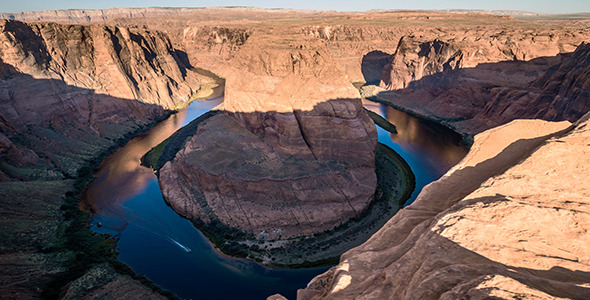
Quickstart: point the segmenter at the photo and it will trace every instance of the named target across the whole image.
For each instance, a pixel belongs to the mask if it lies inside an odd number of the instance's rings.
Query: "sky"
[[[24,11],[34,11],[64,9],[104,9],[112,7],[198,7],[221,6],[246,6],[268,8],[288,8],[318,10],[361,11],[373,9],[471,9],[496,10],[517,10],[544,13],[571,13],[590,12],[590,0],[388,0],[333,0],[323,1],[317,0],[281,1],[259,0],[246,1],[224,0],[203,0],[197,1],[183,0],[57,0],[0,0],[0,12],[13,13]]]

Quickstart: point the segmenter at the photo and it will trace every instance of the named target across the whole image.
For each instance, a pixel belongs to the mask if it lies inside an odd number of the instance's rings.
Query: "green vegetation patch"
[[[391,202],[395,203],[401,208],[410,197],[415,188],[415,176],[410,167],[404,159],[399,154],[389,147],[381,143],[377,145],[376,162],[376,173],[378,183],[376,193],[376,197]]]
[[[130,276],[155,291],[171,299],[177,299],[175,295],[158,287],[142,275],[135,274],[131,268],[117,260],[116,240],[109,235],[93,233],[88,226],[91,212],[79,210],[79,203],[85,191],[87,185],[94,179],[92,170],[96,169],[105,158],[133,137],[153,126],[155,122],[117,137],[111,146],[102,150],[100,154],[89,160],[85,164],[78,168],[77,175],[72,184],[70,190],[66,192],[60,209],[63,213],[63,223],[65,227],[62,234],[58,234],[59,242],[45,251],[67,253],[69,258],[62,263],[65,271],[57,275],[43,290],[43,297],[53,299],[58,297],[63,287],[86,274],[95,267],[109,265],[119,274]]]

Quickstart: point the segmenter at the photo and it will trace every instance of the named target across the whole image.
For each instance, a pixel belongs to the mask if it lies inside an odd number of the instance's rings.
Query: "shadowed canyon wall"
[[[536,118],[553,121],[569,120],[574,122],[590,109],[589,97],[585,87],[588,83],[589,45],[583,42],[573,53],[567,53],[552,57],[542,57],[527,61],[520,60],[479,64],[475,67],[460,67],[462,54],[458,47],[439,41],[431,43],[423,43],[407,52],[398,52],[393,57],[391,66],[401,59],[413,61],[406,67],[391,67],[399,73],[416,74],[423,72],[430,74],[408,83],[399,82],[394,85],[386,86],[392,90],[374,94],[377,99],[415,113],[444,123],[464,134],[474,134],[519,118]],[[402,78],[403,76],[392,76],[385,68],[383,78]],[[418,54],[433,53],[431,59]],[[431,68],[438,68],[435,72]],[[382,86],[386,79],[382,79]]]
[[[185,104],[205,80],[181,62],[166,36],[162,33],[105,26],[60,25],[52,23],[27,24],[15,21],[3,21],[0,25],[2,48],[0,52],[0,71],[2,75],[0,99],[1,112],[0,133],[2,140],[2,155],[9,161],[17,162],[15,167],[36,167],[55,170],[57,175],[46,178],[61,179],[60,172],[68,176],[75,176],[77,170],[84,161],[97,155],[102,148],[93,144],[105,145],[129,131],[137,130],[172,110]],[[20,173],[14,168],[3,165],[4,172],[12,172],[11,177],[25,179],[30,175]],[[67,153],[75,153],[81,157],[72,156]]]
[[[65,270],[63,261],[74,262],[80,253],[64,249],[63,233],[68,229],[62,213],[65,192],[73,190],[73,180],[81,166],[175,108],[183,106],[205,81],[190,65],[205,68],[226,79],[226,102],[219,113],[206,122],[161,171],[162,189],[171,205],[187,216],[193,216],[204,198],[226,224],[259,232],[285,227],[285,237],[309,233],[312,227],[330,228],[322,219],[339,222],[352,217],[366,206],[373,191],[375,129],[361,108],[351,82],[379,82],[383,89],[375,99],[446,124],[465,134],[475,134],[520,117],[574,121],[588,110],[588,44],[580,45],[590,37],[587,25],[565,22],[546,24],[520,22],[508,17],[431,12],[333,13],[216,9],[197,11],[188,18],[177,11],[154,18],[149,9],[103,13],[71,11],[52,17],[69,22],[107,20],[104,24],[84,25],[0,21],[0,181],[3,235],[0,275],[10,286],[7,298],[38,297],[44,287]],[[571,160],[587,157],[586,124],[579,123],[574,131],[543,142],[568,124],[521,120],[477,136],[470,157],[426,189],[419,198],[365,244],[346,253],[338,266],[314,281],[300,297],[442,298],[525,295],[586,298],[587,268],[583,231],[587,226],[584,216],[584,163]],[[314,199],[305,210],[290,202],[284,206],[308,227],[286,226],[276,215],[270,214],[271,228],[263,228],[261,220],[244,225],[260,207],[230,219],[222,202],[239,190],[246,191],[237,197],[245,201],[265,193],[267,210],[284,209],[272,201],[288,198],[281,192],[297,191],[296,198]],[[96,265],[64,289],[71,298],[112,292],[149,291],[127,277],[118,277],[107,267]],[[210,182],[202,199],[177,193],[190,185],[167,190],[164,185],[174,186],[180,179]],[[321,215],[310,209],[329,199],[350,199],[350,205],[325,206]],[[265,172],[280,165],[289,181],[269,180]],[[556,226],[567,233],[562,238],[549,229]],[[43,12],[21,17],[39,19]],[[325,181],[329,176],[343,182]]]
[[[182,61],[165,34],[151,31],[100,25],[64,25],[52,23],[29,24],[16,21],[0,20],[0,199],[2,238],[0,261],[0,280],[3,284],[3,297],[10,299],[59,297],[78,299],[90,293],[94,296],[124,297],[128,295],[163,298],[152,290],[129,276],[130,272],[124,268],[115,269],[107,263],[113,260],[112,244],[101,237],[93,236],[77,207],[76,198],[83,188],[83,181],[104,156],[176,108],[183,106],[202,84],[213,81],[194,72]]]

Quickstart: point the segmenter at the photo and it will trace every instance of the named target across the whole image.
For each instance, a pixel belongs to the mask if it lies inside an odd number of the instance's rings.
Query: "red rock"
[[[513,296],[548,299],[553,297],[568,298],[584,298],[588,296],[586,285],[588,281],[588,236],[584,232],[588,225],[587,211],[590,194],[584,182],[587,169],[589,130],[587,117],[573,129],[568,122],[555,123],[536,120],[519,120],[477,135],[473,146],[465,159],[440,179],[424,188],[414,203],[394,216],[384,227],[363,245],[344,254],[339,265],[313,280],[305,291],[299,293],[299,299],[388,298],[451,299],[470,297],[481,299],[492,296],[509,298]]]
[[[372,200],[376,185],[374,159],[377,135],[373,123],[363,109],[359,99],[348,99],[358,97],[358,93],[350,84],[328,52],[317,42],[306,43],[304,48],[285,46],[277,42],[273,46],[252,36],[239,50],[239,55],[231,61],[226,82],[226,93],[223,108],[226,113],[212,117],[203,124],[172,161],[163,166],[159,171],[160,184],[164,197],[177,212],[186,217],[210,222],[217,221],[226,226],[243,230],[258,235],[268,233],[270,238],[302,236],[329,230],[364,211]]]

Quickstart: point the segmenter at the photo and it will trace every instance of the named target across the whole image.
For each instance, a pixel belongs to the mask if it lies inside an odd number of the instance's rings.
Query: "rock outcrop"
[[[587,173],[588,145],[590,138],[588,115],[574,127],[567,121],[556,123],[534,120],[518,120],[476,135],[473,147],[465,159],[439,180],[427,186],[412,205],[401,211],[365,244],[344,254],[339,265],[313,280],[306,289],[299,292],[299,299],[345,299],[359,298],[382,299],[454,299],[466,297],[481,299],[492,297],[509,298],[516,297],[545,299],[556,297],[583,299],[590,296],[587,285],[590,279],[587,245],[590,241],[587,234],[590,193],[584,181]]]
[[[420,79],[426,76],[456,69],[462,67],[463,59],[463,53],[454,46],[450,44],[437,39],[420,43],[413,40],[407,37],[404,37],[399,41],[397,50],[393,55],[390,62],[383,67],[383,72],[380,87],[392,90],[405,88],[409,83]]]
[[[417,114],[445,123],[464,134],[471,135],[518,118],[537,118],[554,121],[568,120],[575,121],[590,109],[590,98],[584,87],[588,85],[588,44],[583,43],[572,53],[534,59],[530,61],[519,60],[493,63],[475,63],[464,58],[472,56],[469,51],[461,50],[461,46],[435,40],[432,45],[428,43],[415,44],[417,48],[395,53],[390,67],[386,67],[383,74],[382,85],[393,90],[376,94],[376,98]],[[428,50],[426,56],[419,56],[421,46]],[[387,70],[392,67],[399,76],[392,76]],[[402,58],[396,58],[403,53]],[[474,64],[478,66],[466,67]]]
[[[93,143],[110,143],[104,140],[115,140],[128,131],[136,130],[186,103],[205,79],[182,63],[167,37],[162,33],[143,30],[104,26],[62,25],[51,23],[28,24],[16,21],[1,20],[0,25],[0,73],[2,77],[0,83],[0,133],[3,137],[0,155],[17,163],[12,165],[20,168],[40,164],[42,168],[48,168],[73,176],[84,160],[96,155],[97,148]],[[13,177],[23,179],[31,178],[32,174],[22,174],[4,165],[2,169]],[[82,160],[72,161],[71,152],[82,156]],[[61,178],[57,173],[46,178]]]
[[[362,213],[371,202],[376,186],[375,167],[376,131],[373,123],[363,109],[357,92],[322,45],[313,40],[303,45],[282,45],[281,40],[271,45],[268,41],[250,37],[232,61],[226,79],[226,90],[223,112],[204,121],[174,159],[164,165],[159,172],[160,185],[165,199],[181,215],[207,223],[218,222],[225,226],[270,239],[300,237],[328,230]]]

